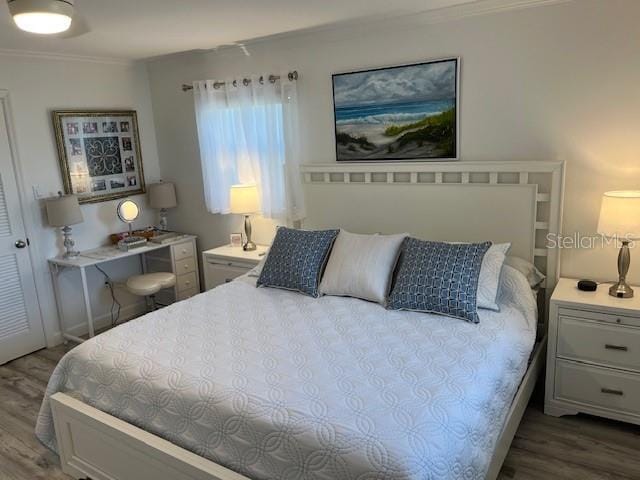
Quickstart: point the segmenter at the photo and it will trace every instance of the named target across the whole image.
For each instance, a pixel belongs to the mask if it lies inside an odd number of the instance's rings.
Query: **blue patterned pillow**
[[[256,285],[287,289],[301,292],[318,298],[318,287],[332,246],[340,230],[308,231],[279,227]]]
[[[483,258],[492,242],[473,244],[453,244],[418,240],[413,238],[408,238],[404,241],[397,275],[389,299],[388,308],[396,310],[407,310],[438,313],[475,323],[479,322],[476,302],[479,276]]]

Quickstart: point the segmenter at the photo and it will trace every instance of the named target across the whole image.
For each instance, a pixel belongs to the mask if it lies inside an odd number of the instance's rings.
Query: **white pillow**
[[[363,235],[351,233],[341,230],[334,243],[319,289],[320,294],[328,295],[349,296],[384,304],[389,290],[391,279],[400,251],[402,243],[407,234],[387,235]]]
[[[269,253],[265,253],[262,257],[258,264],[251,269],[248,273],[249,278],[250,277],[259,277],[261,273],[267,258],[268,254]]]
[[[478,281],[477,300],[477,308],[499,311],[499,307],[497,303],[497,299],[500,276],[507,252],[511,246],[510,242],[509,243],[493,244],[485,254],[482,263]]]
[[[522,258],[514,256],[508,256],[506,259],[505,264],[517,270],[523,274],[532,288],[537,288],[545,280],[546,276],[536,268],[534,264]]]

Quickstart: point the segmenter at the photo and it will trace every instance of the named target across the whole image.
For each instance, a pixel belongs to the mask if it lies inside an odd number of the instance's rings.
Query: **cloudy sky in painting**
[[[455,97],[455,60],[443,62],[387,69],[374,71],[337,75],[333,77],[335,107],[342,107],[359,105],[393,103],[426,100],[434,100],[451,99]]]

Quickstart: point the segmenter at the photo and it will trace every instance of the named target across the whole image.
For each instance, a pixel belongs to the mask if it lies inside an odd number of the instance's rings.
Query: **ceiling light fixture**
[[[44,34],[54,34],[63,32],[69,29],[71,25],[74,8],[73,0],[8,0],[8,5],[14,21],[18,28],[31,33]]]

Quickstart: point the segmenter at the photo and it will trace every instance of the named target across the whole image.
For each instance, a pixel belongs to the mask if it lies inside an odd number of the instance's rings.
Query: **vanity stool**
[[[127,279],[126,286],[127,290],[134,295],[146,297],[150,299],[151,306],[151,310],[156,310],[156,306],[155,295],[162,289],[174,287],[176,283],[176,275],[170,272],[156,272],[154,273],[150,273],[132,276]]]

